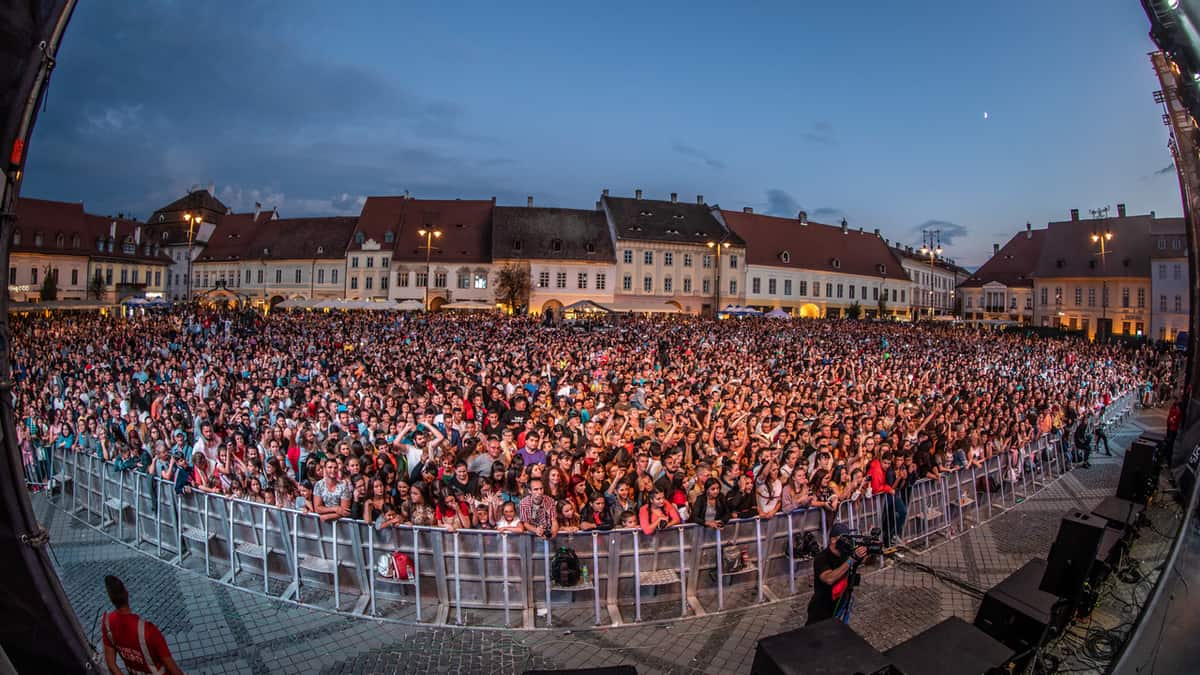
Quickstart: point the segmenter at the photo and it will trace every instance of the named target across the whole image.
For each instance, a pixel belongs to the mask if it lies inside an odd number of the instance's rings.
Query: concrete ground
[[[67,593],[89,638],[99,644],[98,616],[108,606],[102,583],[104,574],[117,573],[130,588],[132,609],[160,626],[178,662],[187,673],[409,673],[517,673],[530,668],[561,668],[632,664],[642,673],[748,673],[757,639],[803,626],[809,593],[747,610],[666,623],[581,631],[515,631],[407,626],[322,612],[231,589],[119,543],[83,523],[39,495],[33,500],[44,525],[52,534],[51,547]],[[1045,557],[1063,514],[1072,509],[1089,509],[1116,489],[1122,451],[1115,456],[1094,458],[1091,468],[1075,470],[1011,510],[957,538],[911,557],[918,561],[988,589],[1032,557]],[[857,593],[852,626],[877,649],[886,649],[953,615],[973,621],[978,599],[923,572],[892,565],[866,576]],[[1165,423],[1164,410],[1138,411],[1110,434],[1114,449],[1125,447],[1145,429],[1161,429]]]

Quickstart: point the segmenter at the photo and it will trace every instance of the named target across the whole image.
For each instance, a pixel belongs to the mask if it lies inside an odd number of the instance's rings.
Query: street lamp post
[[[1107,322],[1107,307],[1108,301],[1106,271],[1106,254],[1110,251],[1106,250],[1106,243],[1112,239],[1113,235],[1106,222],[1104,222],[1103,227],[1099,225],[1095,226],[1091,235],[1092,243],[1099,243],[1100,249],[1102,276],[1102,292],[1101,296],[1102,322]],[[1091,212],[1094,217],[1103,221],[1107,220],[1108,206],[1098,209],[1092,209]]]
[[[185,212],[183,215],[184,220],[188,222],[188,248],[187,271],[187,299],[190,303],[192,299],[192,264],[194,255],[193,251],[195,227],[202,222],[202,215]]]
[[[431,269],[431,262],[432,240],[441,237],[443,233],[437,229],[419,229],[418,235],[426,238],[426,277],[424,289],[424,306],[426,311],[429,311],[429,288],[432,280]]]
[[[720,296],[721,257],[722,249],[730,247],[731,244],[727,241],[710,241],[706,242],[707,247],[715,250],[716,254],[715,267],[714,309],[714,317],[717,316],[720,310],[719,300]]]
[[[934,265],[936,257],[943,253],[943,249],[940,243],[940,229],[922,229],[923,243],[920,249],[921,254],[929,256],[929,270],[930,279],[929,302],[929,313],[931,321],[934,315],[934,290],[935,286]]]

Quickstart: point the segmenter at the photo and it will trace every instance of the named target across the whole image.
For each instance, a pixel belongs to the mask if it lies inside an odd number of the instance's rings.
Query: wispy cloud
[[[819,207],[813,211],[812,216],[818,220],[825,220],[846,218],[847,214],[843,210],[833,207]]]
[[[800,138],[810,144],[827,147],[836,147],[837,141],[832,124],[826,121],[817,121],[808,128],[800,133]]]
[[[715,158],[708,153],[698,148],[677,141],[672,144],[672,150],[679,154],[697,159],[713,169],[725,169],[725,163]]]
[[[767,203],[766,213],[770,215],[789,217],[795,217],[802,208],[797,200],[787,192],[781,189],[769,189],[766,191]]]
[[[952,245],[957,238],[964,237],[969,234],[968,229],[963,225],[944,220],[930,219],[908,229],[915,237],[919,237],[922,230],[940,230],[940,242],[946,246]]]

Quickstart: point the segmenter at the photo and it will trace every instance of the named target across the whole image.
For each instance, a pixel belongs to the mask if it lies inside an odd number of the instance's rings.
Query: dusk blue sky
[[[919,245],[921,226],[940,222],[948,255],[974,266],[1024,224],[1066,219],[1070,210],[1125,203],[1131,213],[1181,214],[1180,197],[1154,92],[1147,19],[1137,0],[1015,0],[1006,2],[555,3],[81,2],[71,22],[33,140],[23,194],[84,203],[90,212],[147,215],[197,184],[215,183],[217,196],[237,210],[277,206],[282,216],[356,214],[366,195],[410,193],[427,198],[498,198],[498,202],[590,208],[604,187],[621,196],[641,187],[649,197],[688,199],[791,216],[802,207],[818,220],[880,230],[890,239]]]

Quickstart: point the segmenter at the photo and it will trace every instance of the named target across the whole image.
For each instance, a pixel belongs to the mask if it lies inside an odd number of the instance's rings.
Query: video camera
[[[871,529],[867,535],[851,533],[840,535],[836,544],[838,554],[847,558],[852,557],[855,548],[862,546],[866,548],[869,556],[874,555],[883,555],[883,545],[880,528],[876,527]]]

